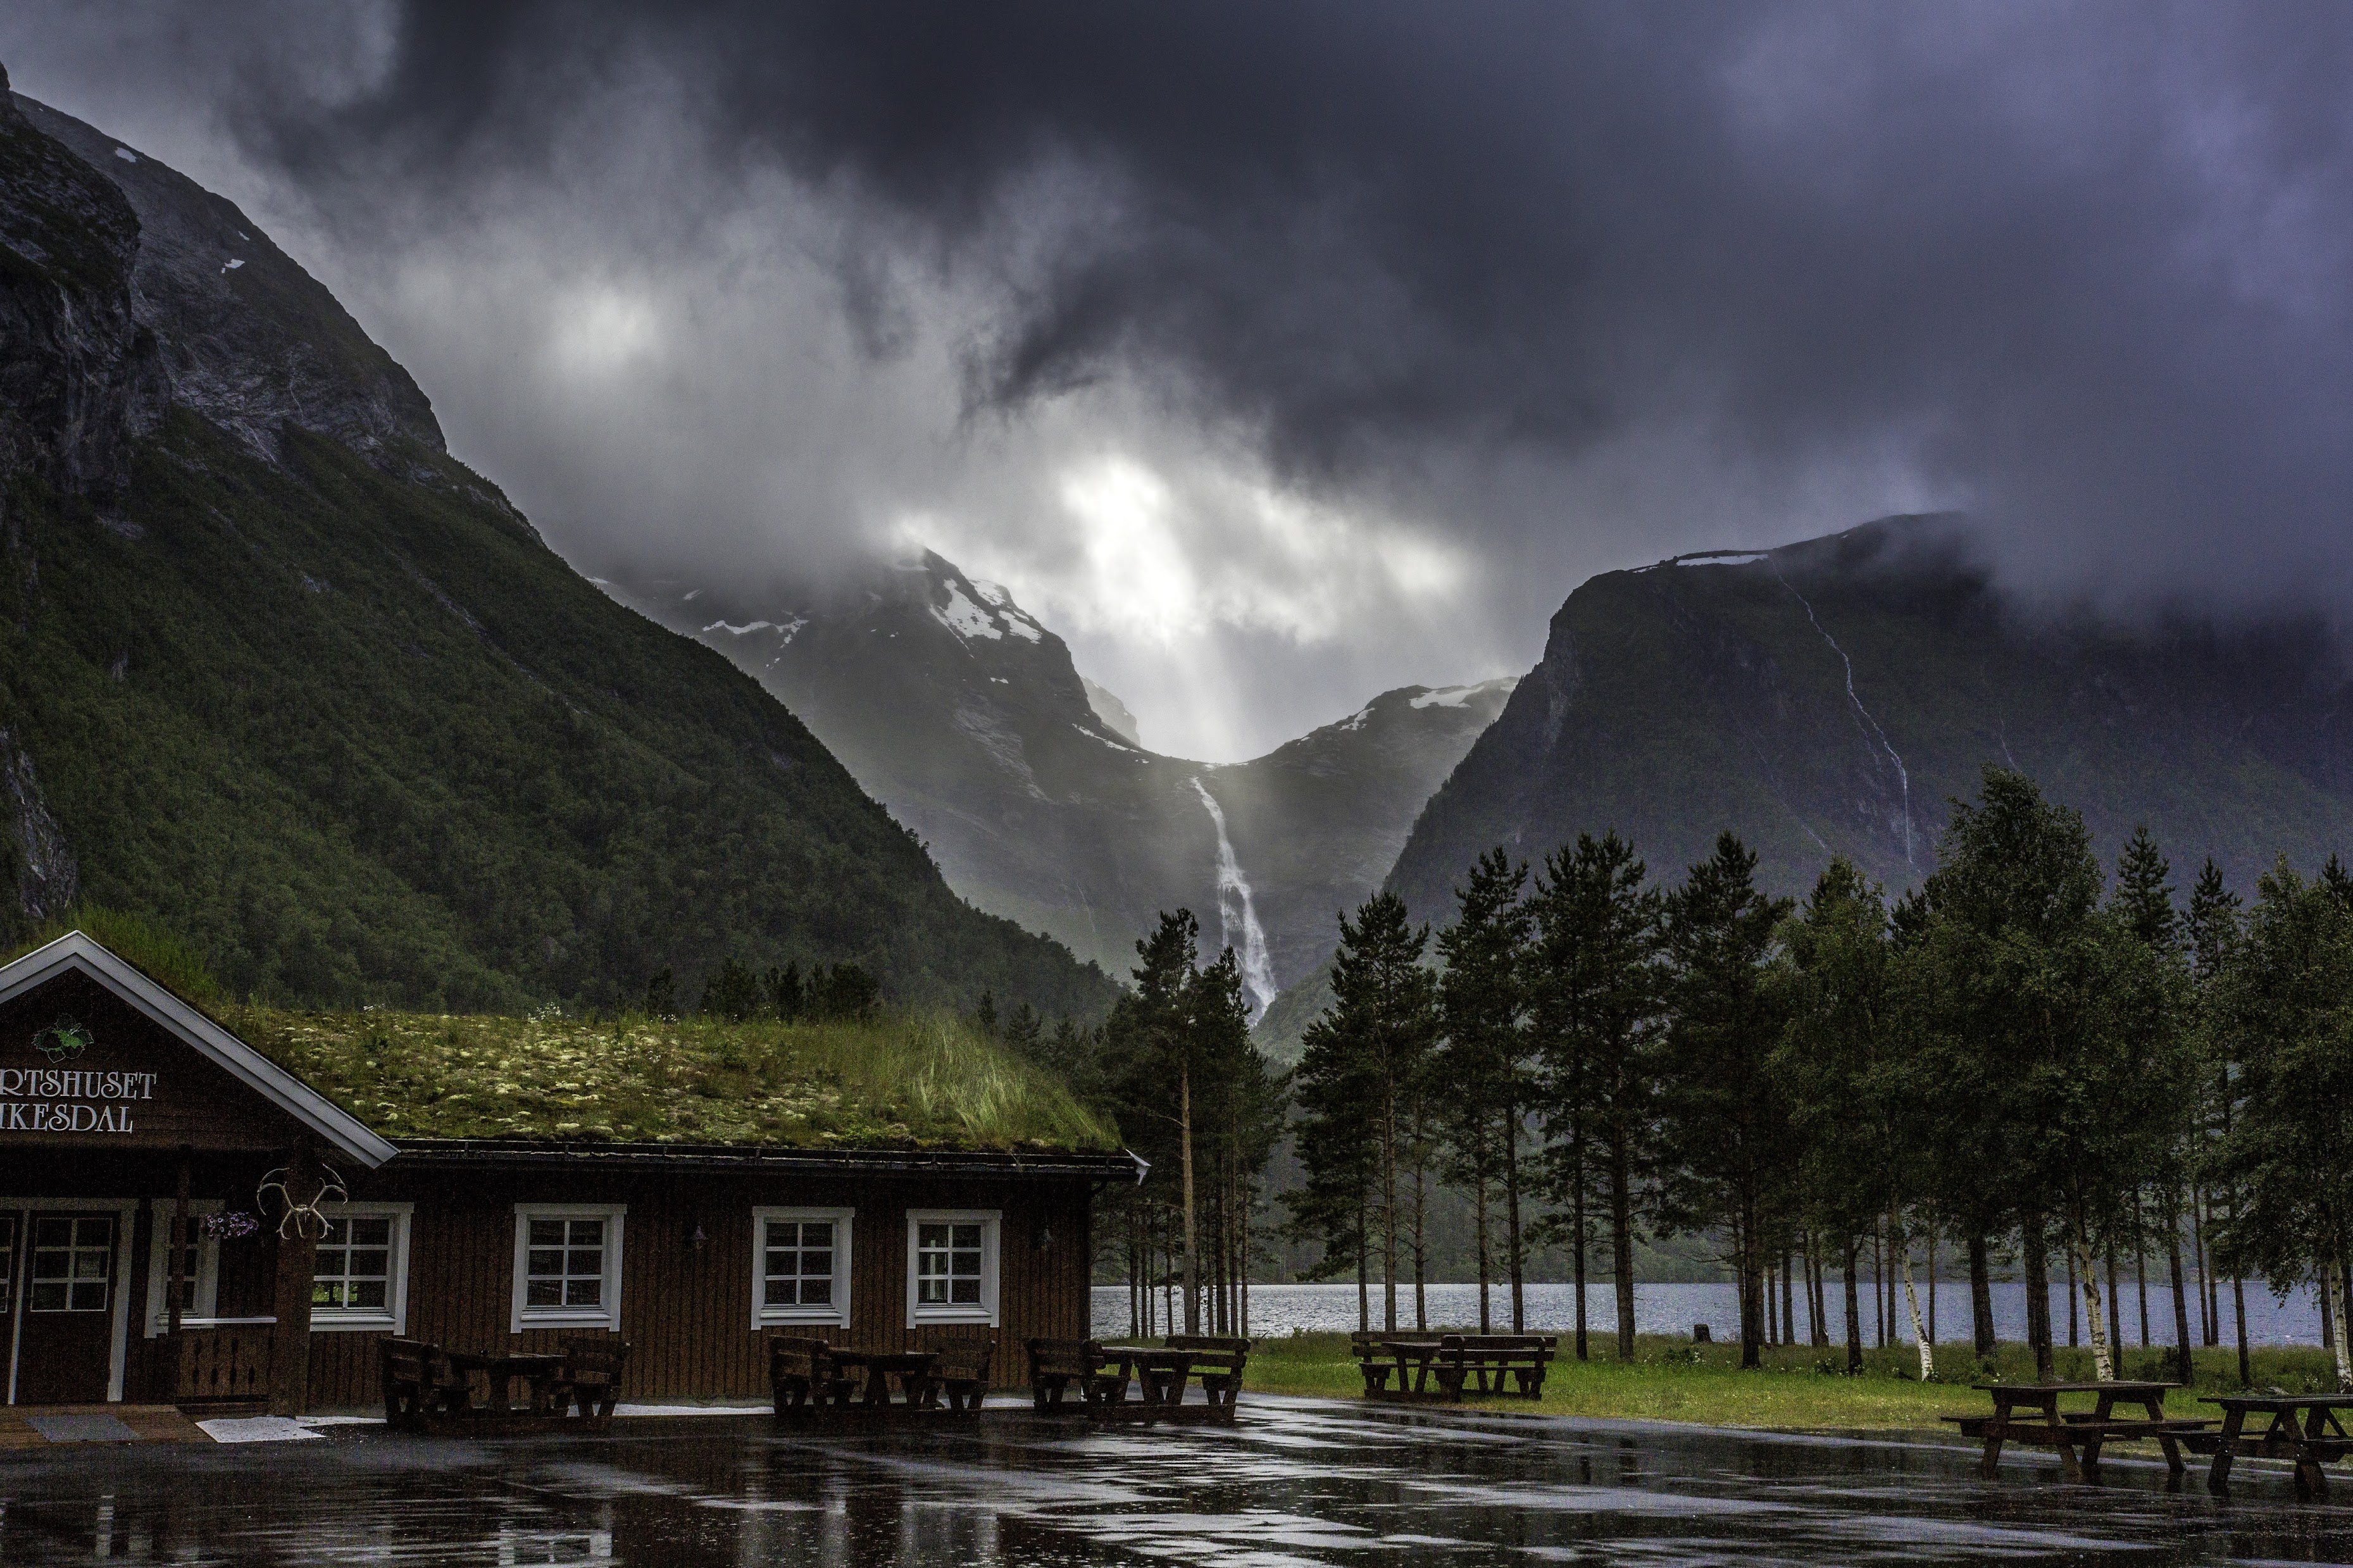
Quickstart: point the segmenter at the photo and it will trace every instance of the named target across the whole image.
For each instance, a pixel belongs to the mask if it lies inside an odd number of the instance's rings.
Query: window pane
[[[801,1246],[829,1248],[832,1245],[833,1226],[831,1222],[810,1222],[802,1226]]]
[[[564,1253],[559,1249],[542,1250],[534,1249],[529,1252],[527,1261],[527,1273],[533,1276],[560,1276],[564,1271]]]
[[[816,1275],[830,1277],[834,1271],[833,1255],[830,1250],[819,1251],[806,1251],[802,1253],[799,1272],[805,1275]]]
[[[601,1304],[601,1280],[594,1279],[575,1279],[566,1281],[565,1304],[570,1306],[596,1306]]]
[[[944,1248],[948,1244],[949,1226],[929,1222],[920,1224],[918,1227],[918,1244],[920,1248],[929,1249]]]
[[[335,1308],[343,1305],[343,1292],[341,1283],[331,1281],[314,1281],[311,1295],[311,1302],[314,1308],[322,1307]]]
[[[66,1310],[67,1297],[67,1286],[61,1281],[34,1282],[29,1290],[29,1310],[37,1312],[60,1311]]]
[[[784,1247],[797,1245],[797,1226],[789,1222],[771,1220],[765,1223],[765,1245],[771,1247]]]
[[[604,1222],[597,1219],[576,1219],[570,1222],[569,1244],[574,1247],[590,1247],[602,1248]]]
[[[72,1287],[71,1310],[77,1311],[102,1311],[107,1305],[107,1288],[104,1280],[94,1283],[77,1283]]]
[[[935,1278],[919,1279],[919,1304],[945,1304],[945,1281]]]
[[[794,1304],[794,1283],[788,1279],[779,1279],[771,1278],[765,1281],[764,1301],[767,1306],[786,1306]]]
[[[977,1304],[980,1299],[979,1281],[976,1279],[958,1279],[953,1282],[953,1300],[959,1304]]]
[[[584,1250],[569,1251],[565,1272],[571,1275],[601,1275],[603,1258],[601,1250]]]
[[[981,1226],[976,1224],[958,1224],[953,1227],[954,1231],[953,1247],[961,1249],[977,1248],[981,1244]]]
[[[565,1242],[565,1223],[559,1220],[532,1219],[529,1224],[529,1244],[533,1247],[561,1247]]]
[[[388,1300],[388,1286],[386,1281],[380,1279],[355,1280],[347,1286],[345,1305],[351,1308],[381,1310],[386,1307]]]
[[[801,1282],[801,1305],[830,1305],[832,1301],[831,1280],[828,1279],[804,1279]]]
[[[61,1218],[44,1218],[36,1223],[34,1244],[37,1247],[63,1247],[70,1244],[70,1222]]]
[[[382,1250],[355,1250],[349,1254],[348,1274],[356,1277],[383,1277],[388,1275],[388,1252]]]
[[[563,1305],[561,1280],[553,1279],[532,1279],[527,1283],[525,1300],[526,1306],[539,1306],[554,1307]]]

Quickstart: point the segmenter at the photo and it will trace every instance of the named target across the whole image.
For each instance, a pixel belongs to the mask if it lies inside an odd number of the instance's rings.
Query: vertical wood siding
[[[626,1400],[763,1399],[768,1394],[765,1337],[753,1322],[753,1209],[766,1206],[853,1207],[849,1328],[799,1331],[876,1349],[923,1349],[994,1331],[998,1343],[992,1381],[1014,1387],[1025,1373],[1021,1347],[1028,1337],[1082,1337],[1087,1331],[1089,1184],[1078,1179],[762,1179],[699,1172],[660,1175],[608,1173],[586,1166],[572,1170],[434,1172],[385,1170],[353,1184],[354,1198],[411,1201],[408,1335],[462,1350],[554,1351],[580,1330],[511,1331],[515,1203],[625,1204],[620,1333],[633,1347],[622,1390]],[[999,1326],[907,1326],[908,1210],[937,1208],[1000,1210]],[[371,1405],[378,1400],[376,1333],[326,1332],[311,1340],[311,1405],[322,1409]],[[707,1238],[699,1248],[691,1240],[699,1226]]]

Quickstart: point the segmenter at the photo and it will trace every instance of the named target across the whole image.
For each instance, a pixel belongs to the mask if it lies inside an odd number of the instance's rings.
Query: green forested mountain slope
[[[489,483],[445,456],[424,399],[319,288],[228,205],[38,106],[0,116],[0,924],[30,922],[78,897],[143,911],[189,936],[233,989],[268,998],[496,1010],[553,997],[609,1003],[671,967],[685,998],[721,960],[863,963],[901,999],[966,1002],[983,989],[1084,1017],[1107,1004],[1112,984],[1057,944],[962,904],[919,847],[788,712],[721,658],[615,604],[563,563]]]
[[[2211,852],[2234,884],[2246,885],[2281,852],[2309,868],[2353,837],[2353,692],[2327,629],[2313,622],[2219,625],[2185,619],[2129,628],[2087,616],[2027,617],[2013,610],[1967,562],[1957,519],[1893,519],[1767,553],[1695,558],[1596,577],[1575,590],[1553,620],[1546,656],[1424,810],[1389,879],[1420,918],[1445,919],[1452,888],[1477,852],[1500,842],[1532,861],[1578,832],[1614,828],[1630,837],[1655,876],[1678,877],[1728,826],[1761,853],[1760,876],[1775,892],[1801,892],[1834,852],[1896,889],[1931,870],[1948,797],[1971,795],[1987,762],[2024,770],[2053,798],[2080,808],[2106,856],[2145,821],[2184,874]]]

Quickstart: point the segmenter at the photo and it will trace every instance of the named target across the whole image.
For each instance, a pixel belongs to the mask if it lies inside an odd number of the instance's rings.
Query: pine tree
[[[2136,1024],[2128,1018],[2124,1026],[2166,1034],[2168,1053],[2189,1050],[2192,987],[2184,921],[2174,901],[2169,866],[2143,823],[2121,852],[2109,906],[2122,939],[2140,943],[2155,971],[2145,1016]],[[2182,1196],[2195,1149],[2194,1088],[2175,1138],[2147,1184],[2155,1197],[2159,1237],[2167,1252],[2175,1309],[2177,1378],[2186,1385],[2193,1381],[2186,1275],[2180,1247]],[[2147,1205],[2135,1204],[2135,1220],[2139,1220]]]
[[[1789,909],[1788,900],[1768,898],[1755,887],[1756,856],[1728,831],[1719,837],[1712,858],[1693,867],[1684,884],[1666,894],[1663,932],[1672,1007],[1662,1061],[1662,1140],[1670,1160],[1659,1203],[1662,1222],[1672,1229],[1728,1233],[1739,1287],[1743,1367],[1761,1365],[1765,1270],[1787,1225],[1796,1143],[1788,1109],[1766,1068],[1781,1033],[1780,1002],[1765,972],[1775,928]]]
[[[1362,905],[1354,922],[1341,917],[1341,944],[1333,965],[1333,1002],[1304,1034],[1303,1059],[1294,1079],[1303,1117],[1297,1129],[1299,1155],[1310,1180],[1293,1207],[1297,1224],[1325,1242],[1327,1265],[1335,1241],[1352,1249],[1359,1268],[1360,1320],[1366,1316],[1361,1295],[1369,1261],[1367,1210],[1380,1216],[1386,1328],[1395,1331],[1399,1215],[1398,1184],[1409,1098],[1421,1079],[1436,1027],[1434,984],[1422,963],[1429,928],[1409,926],[1403,899],[1383,892]],[[1345,1211],[1354,1199],[1353,1233]]]
[[[1502,1181],[1505,1204],[1505,1258],[1514,1332],[1525,1332],[1525,1282],[1519,1149],[1528,1093],[1525,969],[1534,917],[1519,898],[1528,878],[1525,864],[1513,865],[1500,847],[1479,858],[1466,886],[1457,890],[1459,919],[1437,939],[1444,969],[1438,994],[1445,1041],[1428,1092],[1443,1109],[1460,1160],[1482,1172],[1490,1163]],[[1482,1321],[1486,1321],[1483,1193],[1480,1194]]]
[[[2227,1138],[2232,1127],[2232,1040],[2221,1003],[2222,979],[2231,969],[2243,934],[2241,899],[2227,889],[2219,868],[2210,856],[2202,866],[2190,897],[2187,931],[2192,978],[2193,1028],[2203,1065],[2200,1088],[2199,1156],[2193,1166],[2204,1173],[2216,1163],[2216,1142]],[[2232,1278],[2240,1386],[2252,1386],[2252,1355],[2246,1319],[2243,1275],[2234,1268]],[[2207,1182],[2209,1215],[2219,1199],[2225,1206],[2224,1226],[2239,1202],[2226,1182]],[[2220,1336],[2220,1300],[2211,1281],[2206,1288],[2211,1345]],[[2220,1262],[2214,1247],[2208,1247],[2208,1267],[2211,1271]]]
[[[1645,886],[1645,866],[1613,831],[1599,840],[1587,834],[1547,857],[1531,903],[1536,929],[1528,973],[1532,1043],[1539,1068],[1538,1103],[1549,1144],[1544,1174],[1546,1195],[1567,1215],[1577,1284],[1580,1357],[1584,1349],[1587,1180],[1597,1166],[1609,1212],[1620,1360],[1634,1356],[1635,1314],[1632,1271],[1637,1187],[1651,1164],[1655,1130],[1655,1038],[1661,1024],[1662,974],[1658,960],[1662,896]]]

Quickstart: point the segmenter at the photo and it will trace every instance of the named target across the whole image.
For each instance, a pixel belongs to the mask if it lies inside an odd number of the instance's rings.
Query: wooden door
[[[85,1404],[105,1402],[109,1391],[113,1336],[117,1216],[111,1214],[35,1212],[30,1217],[24,1256],[23,1320],[19,1325],[15,1401],[20,1405]]]

